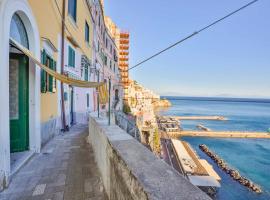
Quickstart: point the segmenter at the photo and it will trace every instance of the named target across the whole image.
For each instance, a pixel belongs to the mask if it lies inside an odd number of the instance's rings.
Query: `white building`
[[[21,150],[26,149],[30,152],[39,152],[41,147],[40,120],[40,70],[34,63],[23,55],[10,45],[9,38],[11,37],[31,51],[35,57],[40,58],[40,37],[36,21],[27,0],[0,0],[0,67],[1,71],[0,76],[0,89],[1,93],[0,104],[0,184],[0,190],[6,185],[8,184],[10,175],[15,171],[14,166],[11,165],[11,156],[12,148],[17,148]],[[24,133],[24,137],[16,135],[17,129]],[[19,79],[15,74],[18,74],[21,78]],[[11,137],[11,131],[13,134]]]

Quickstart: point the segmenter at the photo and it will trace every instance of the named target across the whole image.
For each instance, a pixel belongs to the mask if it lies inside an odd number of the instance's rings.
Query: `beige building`
[[[128,31],[124,31],[118,28],[115,23],[114,23],[110,17],[106,16],[105,18],[106,26],[107,26],[109,31],[114,39],[117,47],[118,48],[118,52],[119,66],[121,77],[121,83],[123,87],[124,97],[124,101],[127,102],[128,92],[128,87],[130,82],[128,69],[129,67],[129,33]]]

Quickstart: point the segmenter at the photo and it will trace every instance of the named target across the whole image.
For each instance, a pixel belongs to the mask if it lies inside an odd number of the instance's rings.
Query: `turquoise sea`
[[[183,139],[189,142],[197,152],[200,157],[209,161],[222,179],[221,184],[221,188],[219,188],[215,199],[220,200],[270,200],[270,139],[233,139],[229,138],[225,139],[215,138],[199,138],[185,137]],[[165,97],[172,102],[172,107],[167,110],[161,111],[161,115],[179,115],[183,116],[194,115],[219,115],[228,118],[228,121],[181,121],[181,124],[184,129],[196,129],[196,125],[200,123],[213,130],[231,130],[254,131],[261,131],[266,132],[270,127],[270,100],[264,99],[217,98],[195,97]],[[258,195],[241,185],[217,167],[215,163],[204,154],[198,147],[199,144],[206,144],[210,149],[214,151],[228,163],[232,167],[238,170],[244,176],[249,178],[255,183],[260,185],[263,190],[263,193]]]

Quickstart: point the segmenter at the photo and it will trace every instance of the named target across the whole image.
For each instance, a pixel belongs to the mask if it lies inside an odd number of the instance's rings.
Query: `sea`
[[[185,137],[182,139],[190,143],[193,148],[202,159],[206,159],[214,168],[221,178],[221,186],[218,190],[214,199],[219,200],[270,200],[270,139],[253,139],[219,138]],[[192,121],[186,120],[181,121],[181,125],[184,130],[196,130],[196,125],[201,124],[213,130],[228,131],[252,131],[267,132],[270,128],[270,99],[257,99],[237,98],[181,97],[176,97],[165,97],[173,104],[169,109],[160,111],[160,115],[191,116],[207,116],[215,115],[227,117],[228,121],[208,121],[200,120]],[[218,168],[214,162],[199,149],[199,144],[206,144],[209,148],[226,161],[230,167],[238,170],[242,176],[245,176],[261,187],[263,191],[262,194],[256,194],[232,179],[231,177]]]

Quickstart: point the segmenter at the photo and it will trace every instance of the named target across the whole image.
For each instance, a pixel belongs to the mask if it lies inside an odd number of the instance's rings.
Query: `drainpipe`
[[[62,22],[61,39],[61,74],[64,74],[64,56],[65,50],[64,52],[65,38],[65,16],[66,0],[63,0],[62,9]],[[64,94],[64,86],[62,81],[61,83],[61,107],[62,113],[61,111],[62,119],[62,131],[66,132],[65,131],[67,130],[66,123],[65,109]]]

